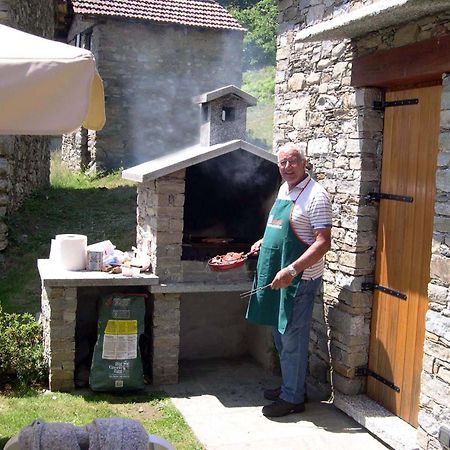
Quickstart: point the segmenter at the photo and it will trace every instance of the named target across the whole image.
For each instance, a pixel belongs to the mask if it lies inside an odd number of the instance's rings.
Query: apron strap
[[[310,177],[308,181],[305,185],[300,191],[299,193],[293,202],[295,204],[298,199],[303,192],[306,188],[310,182],[311,180],[311,179]]]

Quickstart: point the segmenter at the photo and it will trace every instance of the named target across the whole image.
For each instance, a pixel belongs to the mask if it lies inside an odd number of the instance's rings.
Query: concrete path
[[[274,419],[265,418],[261,412],[262,406],[269,403],[262,396],[264,388],[277,386],[280,381],[279,377],[271,376],[252,362],[240,360],[222,360],[190,363],[181,367],[179,384],[158,386],[171,396],[173,402],[185,419],[206,450],[256,449],[261,450],[320,450],[324,449],[341,450],[378,450],[388,448],[352,419],[327,402],[312,399],[307,403],[305,412]]]

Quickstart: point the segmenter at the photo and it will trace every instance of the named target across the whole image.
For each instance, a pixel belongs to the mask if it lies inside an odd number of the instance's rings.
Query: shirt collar
[[[296,190],[303,189],[307,185],[311,178],[309,174],[307,174],[307,176],[301,181],[300,181],[290,192],[286,182],[286,186],[287,192],[291,193]]]

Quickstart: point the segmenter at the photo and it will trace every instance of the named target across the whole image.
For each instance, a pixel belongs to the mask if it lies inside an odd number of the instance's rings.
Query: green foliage
[[[255,5],[259,0],[219,0],[219,3],[226,8],[231,7],[245,8],[250,7]]]
[[[268,66],[258,70],[247,71],[243,73],[243,80],[242,89],[254,96],[258,99],[258,105],[263,104],[273,104],[274,100],[275,78],[275,66]]]
[[[1,384],[8,382],[14,383],[17,378],[17,384],[16,388],[23,389],[27,387],[43,381],[47,375],[47,366],[43,358],[42,328],[32,315],[27,313],[23,314],[10,313],[6,313],[0,304],[0,376]]]
[[[276,42],[277,20],[278,9],[276,0],[260,0],[252,5],[251,2],[233,2],[229,8],[229,12],[248,30],[244,38],[244,68],[255,68],[270,64],[274,65],[276,56]]]

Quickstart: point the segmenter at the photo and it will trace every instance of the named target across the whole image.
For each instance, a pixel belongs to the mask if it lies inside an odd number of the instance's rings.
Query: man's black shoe
[[[276,401],[279,397],[281,393],[281,387],[278,387],[274,389],[268,389],[264,390],[264,398],[271,401]]]
[[[264,406],[262,410],[263,415],[267,417],[280,417],[285,416],[292,413],[299,413],[304,411],[305,409],[304,403],[298,403],[298,404],[287,402],[279,398],[278,400],[269,405]]]

